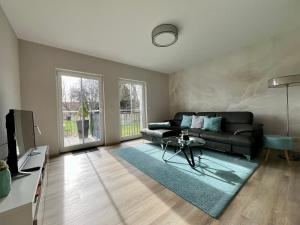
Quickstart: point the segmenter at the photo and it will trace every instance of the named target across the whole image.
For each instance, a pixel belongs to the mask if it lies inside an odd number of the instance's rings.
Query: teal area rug
[[[227,206],[258,166],[258,162],[254,161],[248,161],[236,156],[229,155],[215,151],[203,150],[203,154],[200,161],[195,156],[196,166],[194,169],[189,166],[184,156],[179,154],[166,163],[161,159],[163,151],[160,146],[152,144],[140,144],[135,146],[114,150],[114,154],[116,154],[175,193],[199,208],[214,218],[218,218]],[[170,147],[164,158],[168,158],[174,153],[174,149]],[[195,155],[199,154],[199,150],[193,147]]]

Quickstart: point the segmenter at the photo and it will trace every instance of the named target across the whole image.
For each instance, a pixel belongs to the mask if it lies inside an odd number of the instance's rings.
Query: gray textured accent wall
[[[286,112],[285,108],[286,104],[285,88],[271,89],[267,87],[267,80],[273,77],[277,76],[300,73],[300,30],[299,30],[272,39],[254,47],[245,48],[233,53],[218,58],[212,59],[170,75],[169,89],[170,99],[170,111],[172,115],[178,111],[222,111],[245,110],[254,112],[256,122],[262,122],[265,126],[265,133],[285,134],[286,130]],[[290,109],[291,133],[295,136],[300,136],[300,86],[290,88]]]

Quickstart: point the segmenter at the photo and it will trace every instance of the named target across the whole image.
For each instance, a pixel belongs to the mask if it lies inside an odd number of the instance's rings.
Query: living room
[[[7,194],[0,199],[0,224],[200,224],[300,224],[300,217],[297,212],[300,206],[300,198],[295,194],[299,188],[300,113],[299,88],[300,78],[300,2],[293,0],[228,1],[224,2],[200,1],[183,2],[179,1],[94,1],[88,2],[52,1],[48,2],[0,0],[0,159],[4,164],[0,164],[0,195],[7,189]],[[25,148],[25,130],[21,142],[18,136],[17,117],[24,118],[29,115],[33,135],[30,140],[34,148]],[[35,175],[37,186],[28,192],[28,204],[13,206],[25,194],[17,189],[34,181]],[[40,166],[19,168],[21,158],[26,156],[27,163],[39,149]],[[36,212],[27,218],[25,211],[34,206]],[[17,179],[23,170],[30,174]],[[36,207],[32,198],[40,198]],[[1,172],[13,176],[8,179]]]

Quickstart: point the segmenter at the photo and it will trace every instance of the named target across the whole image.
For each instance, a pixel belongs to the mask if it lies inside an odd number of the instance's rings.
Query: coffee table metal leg
[[[181,152],[183,151],[181,149],[167,159],[164,158],[164,153],[162,158],[164,161],[168,161]]]
[[[163,161],[164,160],[164,156],[168,145],[168,141],[165,145],[165,148],[164,145],[165,144],[161,143],[161,146],[164,151],[162,157]]]
[[[195,163],[193,153],[190,147],[188,146],[184,146],[182,150],[190,166],[194,168],[195,167]],[[189,152],[190,152],[191,160],[189,158],[187,154],[186,153],[184,148],[188,148]]]
[[[178,151],[175,150],[175,154],[171,155],[168,159],[165,159],[165,154],[167,150],[168,144],[171,142],[166,142],[168,143],[162,143],[161,146],[164,151],[162,155],[162,159],[166,162],[173,158],[173,157],[177,155],[181,152],[183,152],[186,159],[189,165],[193,168],[195,167],[195,163],[194,156],[192,148],[188,145],[184,145],[184,146],[178,148]],[[200,148],[200,154],[197,156],[199,160],[199,164],[200,163],[201,155],[202,155],[202,151]],[[187,150],[189,151],[190,157],[187,154]]]
[[[192,166],[195,167],[195,164],[193,152],[190,146],[188,146],[188,150],[189,149],[192,162]]]
[[[203,153],[201,147],[200,150],[200,154],[197,155],[198,161],[200,165],[200,163],[201,157]]]
[[[164,151],[162,157],[162,158],[164,161],[168,161],[172,158],[178,154],[182,151],[180,147],[178,151],[175,150],[175,154],[174,154],[167,159],[164,158],[165,154],[166,153],[169,142],[168,141],[165,145],[165,146],[164,148],[162,143],[161,145]]]

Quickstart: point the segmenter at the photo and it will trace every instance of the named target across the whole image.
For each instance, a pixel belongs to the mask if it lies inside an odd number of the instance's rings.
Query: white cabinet
[[[48,146],[40,146],[33,152],[38,152],[41,154],[35,154],[28,160],[34,160],[36,165],[41,167],[38,171],[30,172],[30,175],[18,179],[14,179],[12,182],[11,190],[8,196],[0,199],[0,225],[35,225],[42,224],[42,218],[44,202],[44,195],[47,182],[47,172],[48,150]]]

